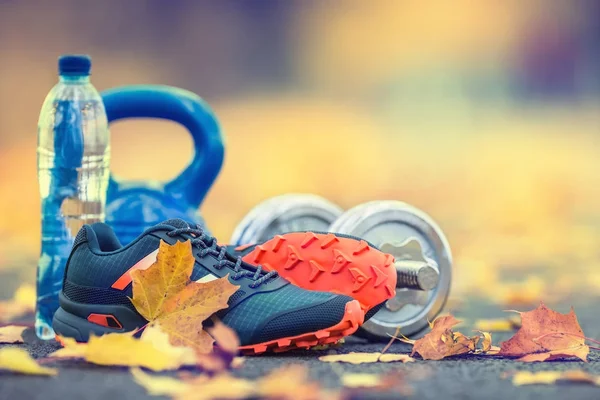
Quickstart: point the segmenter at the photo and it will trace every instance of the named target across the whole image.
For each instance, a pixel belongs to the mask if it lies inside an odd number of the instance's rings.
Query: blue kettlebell
[[[179,218],[205,226],[198,209],[221,169],[224,156],[224,141],[215,116],[207,104],[195,94],[179,88],[159,85],[134,85],[110,89],[101,93],[109,122],[130,118],[156,118],[174,121],[184,126],[192,136],[194,145],[194,157],[182,173],[170,182],[144,181],[120,181],[110,176],[108,185],[106,211],[106,223],[112,226],[122,244],[128,244],[147,228],[167,219]]]

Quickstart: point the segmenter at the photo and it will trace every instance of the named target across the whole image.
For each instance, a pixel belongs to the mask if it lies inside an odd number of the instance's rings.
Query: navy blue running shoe
[[[129,299],[132,295],[131,271],[146,268],[155,261],[161,239],[169,244],[190,240],[199,251],[194,251],[195,265],[190,280],[204,282],[229,275],[229,280],[240,288],[229,299],[227,309],[218,312],[218,317],[238,334],[244,353],[255,354],[271,351],[278,352],[333,343],[355,332],[364,320],[364,313],[359,302],[348,296],[301,289],[279,276],[276,271],[264,271],[259,267],[244,262],[236,264],[237,258],[221,249],[215,238],[208,236],[197,226],[191,226],[182,220],[175,219],[166,221],[147,230],[127,246],[122,246],[111,228],[103,222],[84,226],[77,235],[66,269],[63,288],[59,296],[60,307],[54,316],[53,325],[56,334],[83,342],[88,340],[91,334],[100,335],[107,333],[134,331],[148,323],[137,311]]]

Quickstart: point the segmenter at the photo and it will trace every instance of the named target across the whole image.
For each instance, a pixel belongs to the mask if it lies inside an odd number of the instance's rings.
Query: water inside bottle
[[[42,205],[42,239],[41,254],[38,265],[37,286],[36,332],[39,338],[53,339],[52,318],[54,313],[58,308],[58,295],[62,287],[65,265],[75,237],[81,226],[104,220],[104,211],[108,181],[110,157],[109,136],[104,108],[98,92],[89,84],[69,89],[65,84],[59,84],[49,95],[40,116],[38,146],[38,176]]]

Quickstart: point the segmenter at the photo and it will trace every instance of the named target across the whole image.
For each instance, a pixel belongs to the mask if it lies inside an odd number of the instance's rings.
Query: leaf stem
[[[377,362],[379,362],[382,356],[391,346],[396,339],[396,337],[399,333],[401,328],[402,327],[398,326],[394,334],[389,336],[391,337],[389,341],[386,345],[382,350],[380,354],[377,359]]]

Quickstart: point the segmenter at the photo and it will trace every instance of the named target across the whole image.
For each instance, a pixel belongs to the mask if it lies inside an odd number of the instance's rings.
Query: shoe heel
[[[123,332],[123,330],[114,328],[100,326],[85,319],[72,314],[60,307],[54,315],[52,325],[56,335],[75,339],[78,342],[87,342],[91,334],[98,336],[108,333],[117,332]]]
[[[79,342],[86,342],[91,335],[98,336],[109,333],[120,333],[133,331],[145,325],[146,321],[136,312],[130,308],[122,305],[86,304],[75,302],[67,298],[63,293],[59,293],[59,301],[60,307],[54,315],[52,325],[56,334],[62,336],[72,338]]]

